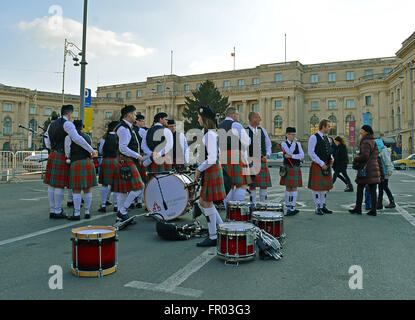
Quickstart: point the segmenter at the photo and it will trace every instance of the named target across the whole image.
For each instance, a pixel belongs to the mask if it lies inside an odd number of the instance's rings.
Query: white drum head
[[[174,220],[184,213],[188,205],[189,199],[189,195],[188,191],[185,187],[193,181],[186,175],[175,174],[165,175],[157,175],[158,181],[154,176],[147,185],[144,192],[145,204],[149,212],[161,214],[166,221]],[[165,202],[166,208],[163,207]],[[163,202],[163,196],[164,197],[164,204]]]
[[[260,219],[275,220],[281,220],[283,219],[283,215],[279,212],[271,211],[254,211],[252,215],[253,219],[257,219],[262,220]]]
[[[227,222],[220,225],[219,224],[219,229],[221,230],[228,231],[245,232],[253,230],[255,227],[254,225],[250,223],[236,222]]]
[[[77,232],[77,234],[84,235],[92,235],[103,234],[107,234],[113,232],[112,230],[102,229],[89,229],[87,230],[82,230]]]

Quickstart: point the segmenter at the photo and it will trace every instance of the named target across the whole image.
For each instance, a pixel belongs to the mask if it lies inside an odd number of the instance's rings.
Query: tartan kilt
[[[46,170],[44,178],[44,183],[51,186],[51,187],[63,189],[69,186],[69,177],[70,165],[66,163],[66,159],[63,153],[51,152],[48,159]]]
[[[200,194],[200,198],[208,202],[220,201],[226,198],[226,194],[223,177],[223,173],[222,166],[218,164],[213,165],[203,172],[203,182]]]
[[[118,159],[116,158],[104,158],[102,161],[100,168],[99,181],[100,185],[108,186],[112,184],[113,174],[116,169],[116,167],[118,164]]]
[[[113,173],[113,177],[111,187],[112,191],[118,193],[129,193],[130,191],[134,191],[142,189],[144,185],[135,163],[132,159],[123,155],[118,155],[118,164],[115,169]],[[120,175],[120,168],[125,165],[131,167],[132,176],[130,180],[123,180]]]
[[[93,163],[92,159],[88,158],[87,159],[79,160],[71,163],[69,178],[69,188],[74,190],[79,190],[88,189],[92,187],[97,186],[96,171],[95,167]]]
[[[313,162],[311,166],[310,171],[308,183],[308,188],[314,191],[328,191],[332,189],[333,187],[333,181],[331,172],[331,168],[330,170],[330,174],[329,176],[325,176],[323,175],[321,167],[317,164]]]
[[[167,161],[165,161],[160,165],[154,162],[150,163],[152,164],[145,169],[147,170],[146,175],[153,176],[159,173],[168,172],[172,171],[172,166],[171,162],[170,165],[167,160],[169,159],[164,159]]]
[[[147,173],[147,169],[141,162],[138,168],[139,173],[143,182],[143,183],[147,183],[148,181]]]
[[[249,174],[250,170],[248,165],[246,161],[244,161],[244,157],[242,152],[238,150],[234,151],[235,150],[227,150],[227,158],[224,162],[224,153],[220,153],[220,162],[223,168],[227,173],[230,177],[232,181],[232,186],[252,185],[252,180]],[[243,173],[246,172],[246,174]]]
[[[272,187],[271,178],[267,162],[262,162],[261,160],[261,168],[260,173],[254,176],[251,176],[252,182],[250,186],[252,187],[265,189],[263,188],[268,188]]]
[[[295,188],[304,186],[303,185],[301,167],[299,166],[290,167],[292,166],[286,166],[287,170],[287,174],[285,177],[281,177],[280,184],[281,185],[288,187]]]

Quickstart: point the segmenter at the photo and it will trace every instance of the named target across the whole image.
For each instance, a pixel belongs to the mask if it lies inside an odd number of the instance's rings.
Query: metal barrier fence
[[[47,151],[20,151],[16,152],[4,151],[0,151],[0,169],[1,177],[0,182],[21,181],[23,176],[32,175],[40,175],[39,179],[43,178],[43,174],[46,169],[48,155]]]

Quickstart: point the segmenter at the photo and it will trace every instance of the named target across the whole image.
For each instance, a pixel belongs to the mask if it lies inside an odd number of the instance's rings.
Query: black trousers
[[[346,168],[344,169],[338,169],[334,171],[333,180],[333,185],[337,179],[338,178],[342,181],[347,185],[350,185],[351,183],[351,181],[347,173],[347,169]]]
[[[382,201],[383,199],[383,194],[385,191],[387,195],[390,202],[394,201],[394,199],[391,191],[388,185],[388,183],[389,179],[384,179],[379,185],[379,201]]]
[[[355,209],[360,211],[362,210],[363,196],[364,192],[365,184],[359,184],[357,185],[356,204]],[[369,184],[369,189],[371,197],[372,205],[372,211],[376,211],[377,203],[377,196],[376,192],[377,188],[377,184]]]

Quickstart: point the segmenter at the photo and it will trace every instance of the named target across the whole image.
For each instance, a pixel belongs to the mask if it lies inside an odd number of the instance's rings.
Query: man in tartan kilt
[[[51,152],[49,156],[44,179],[44,183],[49,185],[48,191],[48,195],[50,207],[50,219],[59,219],[66,218],[62,209],[62,202],[64,194],[64,188],[69,186],[69,171],[70,167],[65,158],[65,139],[68,134],[73,142],[87,151],[96,154],[93,149],[82,136],[79,135],[74,125],[70,120],[73,113],[74,107],[71,105],[63,105],[61,109],[61,117],[52,123],[48,130],[48,136],[50,143],[50,148]]]
[[[118,161],[117,157],[118,153],[118,139],[116,135],[115,129],[119,123],[118,121],[112,121],[108,126],[107,131],[103,138],[101,139],[99,149],[99,154],[103,156],[102,162],[100,167],[99,182],[102,185],[101,190],[101,199],[102,201],[101,208],[97,211],[105,214],[107,205],[111,205],[109,199],[111,192],[111,187],[112,181],[114,174],[115,169],[118,165]],[[118,212],[117,199],[117,193],[113,193],[114,208],[114,212]]]
[[[67,220],[78,221],[80,220],[81,201],[82,202],[81,192],[84,191],[85,213],[85,219],[90,219],[90,209],[92,202],[92,197],[91,188],[97,186],[96,175],[96,170],[91,157],[91,153],[74,143],[69,136],[66,136],[65,141],[65,156],[70,159],[71,164],[69,178],[69,187],[73,192],[74,211],[73,216],[69,216]],[[91,144],[91,137],[84,133],[84,126],[81,120],[75,120],[74,125],[79,135],[85,139],[90,146]]]
[[[285,202],[287,210],[286,216],[296,215],[300,212],[296,209],[295,209],[298,196],[297,188],[303,186],[302,179],[301,162],[304,158],[304,152],[302,148],[300,143],[295,141],[296,133],[296,129],[292,127],[288,127],[286,130],[286,141],[281,144],[282,150],[284,154],[284,160],[283,165],[286,169],[286,176],[281,177],[280,184],[286,186],[285,197]]]
[[[136,108],[131,105],[127,105],[121,111],[121,119],[115,131],[118,137],[119,143],[118,165],[114,173],[114,178],[112,182],[112,191],[117,193],[118,210],[117,219],[123,221],[129,219],[128,213],[128,209],[144,186],[140,175],[137,169],[142,158],[140,154],[140,148],[138,139],[135,133],[132,129],[133,124],[136,119]],[[131,221],[130,224],[134,224],[136,222]]]
[[[140,148],[140,156],[144,156],[143,150],[141,146],[142,146],[143,139],[145,139],[146,135],[148,129],[145,126],[145,117],[140,114],[136,116],[136,121],[134,122],[133,129],[135,132],[139,142]],[[147,180],[147,173],[146,168],[141,161],[138,167],[138,169],[141,177],[144,184],[146,184]],[[142,208],[142,203],[143,199],[144,189],[140,190],[139,196],[135,199],[136,207],[140,209]],[[135,205],[133,204],[130,206],[132,207]]]
[[[156,174],[170,172],[172,169],[172,159],[169,154],[174,145],[172,132],[168,128],[168,115],[163,112],[155,115],[153,126],[147,131],[145,140],[143,138],[142,147],[144,152],[149,160],[147,164],[148,181]]]
[[[224,121],[219,124],[219,140],[221,152],[220,157],[220,161],[224,169],[232,180],[232,187],[224,201],[225,207],[226,209],[228,201],[244,201],[248,187],[252,182],[248,163],[246,150],[249,146],[251,141],[246,131],[239,122],[239,113],[235,107],[228,107],[226,111],[226,117]]]
[[[262,119],[258,112],[250,112],[249,117],[249,125],[247,128],[251,143],[249,149],[249,163],[253,162],[251,169],[251,177],[252,181],[250,188],[252,203],[256,204],[256,188],[260,188],[260,201],[265,203],[267,196],[267,188],[272,187],[270,174],[266,159],[270,157],[272,144],[267,132],[264,128],[259,127]]]
[[[222,224],[223,222],[213,202],[222,201],[226,196],[223,178],[223,171],[218,158],[218,136],[215,131],[216,127],[216,113],[211,107],[205,106],[198,109],[198,119],[199,123],[203,128],[204,133],[202,149],[205,151],[199,153],[204,156],[204,160],[197,169],[195,175],[195,181],[199,181],[199,179],[203,174],[202,183],[202,187],[200,195],[199,203],[203,209],[204,213],[208,222],[208,227],[209,237],[196,245],[199,247],[209,247],[217,245],[217,224]]]
[[[318,132],[310,137],[308,147],[308,153],[312,161],[309,177],[308,188],[312,190],[313,194],[313,198],[315,202],[317,215],[332,214],[333,212],[326,207],[326,198],[328,191],[332,189],[333,185],[331,167],[334,161],[333,157],[331,156],[330,145],[327,135],[330,129],[330,122],[325,119],[320,122]]]

